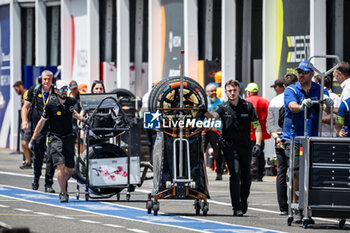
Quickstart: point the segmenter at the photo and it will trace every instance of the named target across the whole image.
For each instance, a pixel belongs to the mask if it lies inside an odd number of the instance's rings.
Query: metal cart
[[[79,151],[76,163],[75,176],[77,180],[77,187],[76,198],[79,199],[80,192],[79,186],[85,187],[85,200],[103,198],[109,198],[116,195],[118,200],[120,199],[120,191],[127,188],[126,201],[130,201],[130,192],[134,191],[136,185],[140,184],[140,166],[139,157],[131,154],[130,144],[131,140],[130,121],[128,117],[119,102],[120,102],[116,94],[98,94],[91,95],[87,94],[81,96],[82,109],[86,112],[86,124],[82,127],[86,134],[85,139],[86,143],[85,158],[83,158]],[[107,117],[104,119],[105,125],[95,126],[96,117],[102,109]],[[127,133],[127,141],[122,142],[121,137]],[[93,145],[89,144],[94,141]]]
[[[209,209],[209,204],[207,201],[209,194],[199,190],[198,186],[200,182],[196,182],[192,174],[193,170],[192,166],[193,162],[190,157],[194,154],[199,157],[203,155],[200,150],[192,151],[192,149],[200,144],[201,140],[201,130],[196,130],[180,127],[172,127],[171,132],[164,131],[165,138],[164,149],[163,151],[171,151],[173,155],[168,155],[168,157],[172,157],[172,166],[168,167],[168,170],[172,170],[172,174],[167,176],[167,178],[164,189],[154,194],[150,193],[149,192],[146,204],[147,213],[151,214],[153,210],[154,217],[158,215],[160,199],[194,199],[195,214],[199,215],[201,209],[205,217]],[[157,110],[161,112],[165,111],[169,111],[173,113],[178,121],[185,121],[186,115],[191,115],[190,111],[198,111],[202,108],[199,106],[185,106],[184,101],[187,97],[192,93],[186,93],[184,96],[184,84],[188,89],[189,81],[188,77],[184,83],[183,68],[183,50],[181,56],[181,61],[180,78],[174,79],[176,83],[169,83],[169,86],[164,86],[164,92],[172,87],[177,86],[176,97],[176,101],[167,100],[166,102],[172,102],[176,107],[166,108],[158,107]],[[201,168],[197,170],[203,171],[206,180],[206,171]],[[200,92],[200,85],[196,90],[196,92]],[[157,91],[157,86],[153,89]]]
[[[334,71],[339,65],[340,61],[338,57],[333,55],[326,55],[324,56],[313,56],[308,59],[310,66],[322,76],[321,91],[321,101],[311,101],[320,106],[320,112],[319,133],[318,137],[303,136],[292,138],[289,175],[289,215],[287,221],[289,227],[293,221],[293,214],[292,210],[298,209],[303,211],[303,217],[302,222],[305,229],[311,224],[315,223],[312,217],[339,218],[339,228],[343,228],[346,220],[350,215],[350,139],[344,138],[321,137],[321,123],[323,106],[324,82],[324,77]],[[298,203],[293,203],[293,196],[294,158],[295,143],[297,140],[300,144],[299,151],[299,199]],[[309,62],[314,58],[336,59],[338,64],[326,72],[322,73]],[[304,112],[304,135],[306,131],[307,116],[305,107]],[[333,119],[333,105],[331,108],[331,119]],[[331,136],[333,127],[333,121],[331,121]],[[294,125],[292,125],[292,131],[294,131]]]

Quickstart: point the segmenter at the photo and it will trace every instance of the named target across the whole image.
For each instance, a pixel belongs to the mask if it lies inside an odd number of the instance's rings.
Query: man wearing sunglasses
[[[56,84],[55,92],[58,98],[50,101],[46,106],[40,120],[37,125],[33,134],[32,139],[34,141],[44,126],[46,121],[48,121],[50,126],[48,140],[48,153],[52,157],[54,165],[57,167],[57,178],[61,191],[59,196],[60,202],[68,202],[69,197],[67,193],[67,188],[68,181],[73,174],[74,162],[74,146],[75,138],[73,134],[72,121],[73,117],[82,121],[83,117],[74,110],[75,98],[67,97],[68,87],[68,83],[63,80],[59,80]]]
[[[291,139],[296,136],[304,136],[304,109],[307,108],[309,113],[308,118],[305,135],[310,136],[318,136],[319,110],[319,106],[311,104],[313,100],[320,100],[320,93],[321,87],[318,83],[312,82],[312,79],[314,72],[307,61],[302,61],[296,69],[298,73],[298,82],[287,87],[285,90],[284,98],[285,114],[282,137],[286,156],[291,156]],[[298,197],[295,192],[298,191],[299,182],[299,177],[298,173],[299,169],[299,144],[295,143],[294,157],[295,159],[294,164],[293,191],[293,202],[298,203]],[[301,223],[302,218],[301,211],[295,209],[294,216],[294,222]],[[326,107],[333,105],[333,100],[328,97],[328,91],[324,90],[325,100]],[[292,125],[294,125],[294,130],[292,130]]]

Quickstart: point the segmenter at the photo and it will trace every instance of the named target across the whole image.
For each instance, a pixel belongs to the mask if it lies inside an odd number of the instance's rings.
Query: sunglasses
[[[57,90],[61,93],[64,92],[68,92],[68,88],[66,88],[68,87],[59,89]]]
[[[312,71],[306,71],[299,69],[297,70],[298,74],[308,74]]]

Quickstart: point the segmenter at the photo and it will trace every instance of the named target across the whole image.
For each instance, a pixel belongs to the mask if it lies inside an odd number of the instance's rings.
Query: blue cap
[[[306,71],[313,71],[313,70],[309,65],[307,60],[300,62],[298,68],[297,66],[296,70],[300,69]]]

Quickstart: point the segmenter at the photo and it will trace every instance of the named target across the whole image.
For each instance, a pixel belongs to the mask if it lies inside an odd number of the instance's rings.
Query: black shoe
[[[243,215],[243,214],[242,210],[234,210],[233,215],[236,216],[242,217]]]
[[[245,214],[246,214],[248,207],[248,206],[247,202],[243,202],[245,203],[242,203],[242,213]]]
[[[66,202],[68,202],[69,198],[69,195],[66,193],[61,193],[60,192],[59,197],[61,203]]]
[[[53,186],[45,186],[45,192],[50,193],[55,193],[55,190],[51,187]]]
[[[32,169],[31,163],[25,163],[27,162],[23,163],[24,164],[19,167],[21,169]]]
[[[216,180],[222,180],[222,174],[218,173],[217,172]]]
[[[36,181],[35,180],[32,184],[32,189],[34,190],[38,190],[39,186],[39,183]]]

